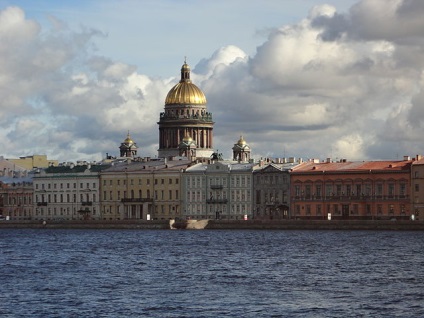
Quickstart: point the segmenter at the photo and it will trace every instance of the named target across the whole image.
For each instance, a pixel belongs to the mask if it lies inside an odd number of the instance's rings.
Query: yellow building
[[[30,156],[21,157],[18,159],[7,159],[7,160],[16,164],[28,170],[31,170],[35,168],[46,168],[50,166],[58,166],[58,160],[53,160],[47,159],[47,155],[34,155]]]
[[[161,220],[177,218],[181,216],[181,176],[182,172],[189,164],[189,160],[175,160],[169,161],[163,159],[157,160],[134,161],[128,160],[115,163],[112,167],[103,171],[100,176],[101,216],[102,220],[113,220],[136,219],[148,220],[156,219]]]

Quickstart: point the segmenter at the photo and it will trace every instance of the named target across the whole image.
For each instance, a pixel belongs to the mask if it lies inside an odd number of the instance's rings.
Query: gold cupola
[[[189,105],[202,105],[207,103],[206,97],[202,91],[196,85],[191,82],[190,75],[190,68],[188,64],[184,60],[181,70],[181,77],[180,82],[175,85],[168,93],[165,100],[165,105],[182,105],[180,104]]]
[[[129,130],[126,138],[121,144],[119,148],[120,150],[120,156],[123,157],[135,157],[137,154],[137,149],[138,149],[136,144],[132,139],[130,135]]]

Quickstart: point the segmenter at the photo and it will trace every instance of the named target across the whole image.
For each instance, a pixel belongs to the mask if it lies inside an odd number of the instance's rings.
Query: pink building
[[[411,214],[410,188],[411,180],[411,165],[413,161],[408,156],[401,161],[375,161],[349,162],[343,159],[338,162],[332,162],[329,158],[324,162],[313,160],[301,164],[295,167],[290,174],[291,182],[291,218],[310,219],[326,219],[330,216],[333,219],[409,219]]]

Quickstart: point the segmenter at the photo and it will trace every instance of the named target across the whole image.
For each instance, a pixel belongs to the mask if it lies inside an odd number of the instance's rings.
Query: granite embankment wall
[[[385,230],[408,231],[424,231],[424,221],[394,221],[372,220],[365,221],[349,220],[316,221],[308,220],[285,220],[281,221],[249,220],[228,221],[222,220],[200,220],[194,224],[193,221],[188,222],[184,221],[177,221],[172,225],[178,229],[200,229],[204,228],[208,230],[243,230],[247,229],[252,230]],[[147,229],[145,230],[171,229],[169,220],[138,221],[130,220],[124,220],[122,221],[49,221],[45,224],[39,221],[0,221],[0,228],[20,228],[73,229]]]
[[[273,221],[258,220],[236,221],[222,221],[210,220],[205,228],[208,229],[236,229],[279,230],[393,230],[424,231],[424,221],[398,221],[368,220],[315,220],[295,220]]]
[[[136,220],[138,221],[130,220],[123,220],[121,221],[47,221],[45,224],[40,221],[0,221],[0,228],[29,228],[36,229],[34,228],[59,229],[156,229],[170,229],[170,225],[168,220],[156,220],[150,221]]]

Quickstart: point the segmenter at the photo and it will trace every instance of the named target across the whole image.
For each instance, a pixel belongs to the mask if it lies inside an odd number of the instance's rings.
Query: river
[[[375,231],[337,231],[193,230],[100,230],[0,229],[0,236],[0,317],[9,317],[230,317],[424,317],[424,232]]]

